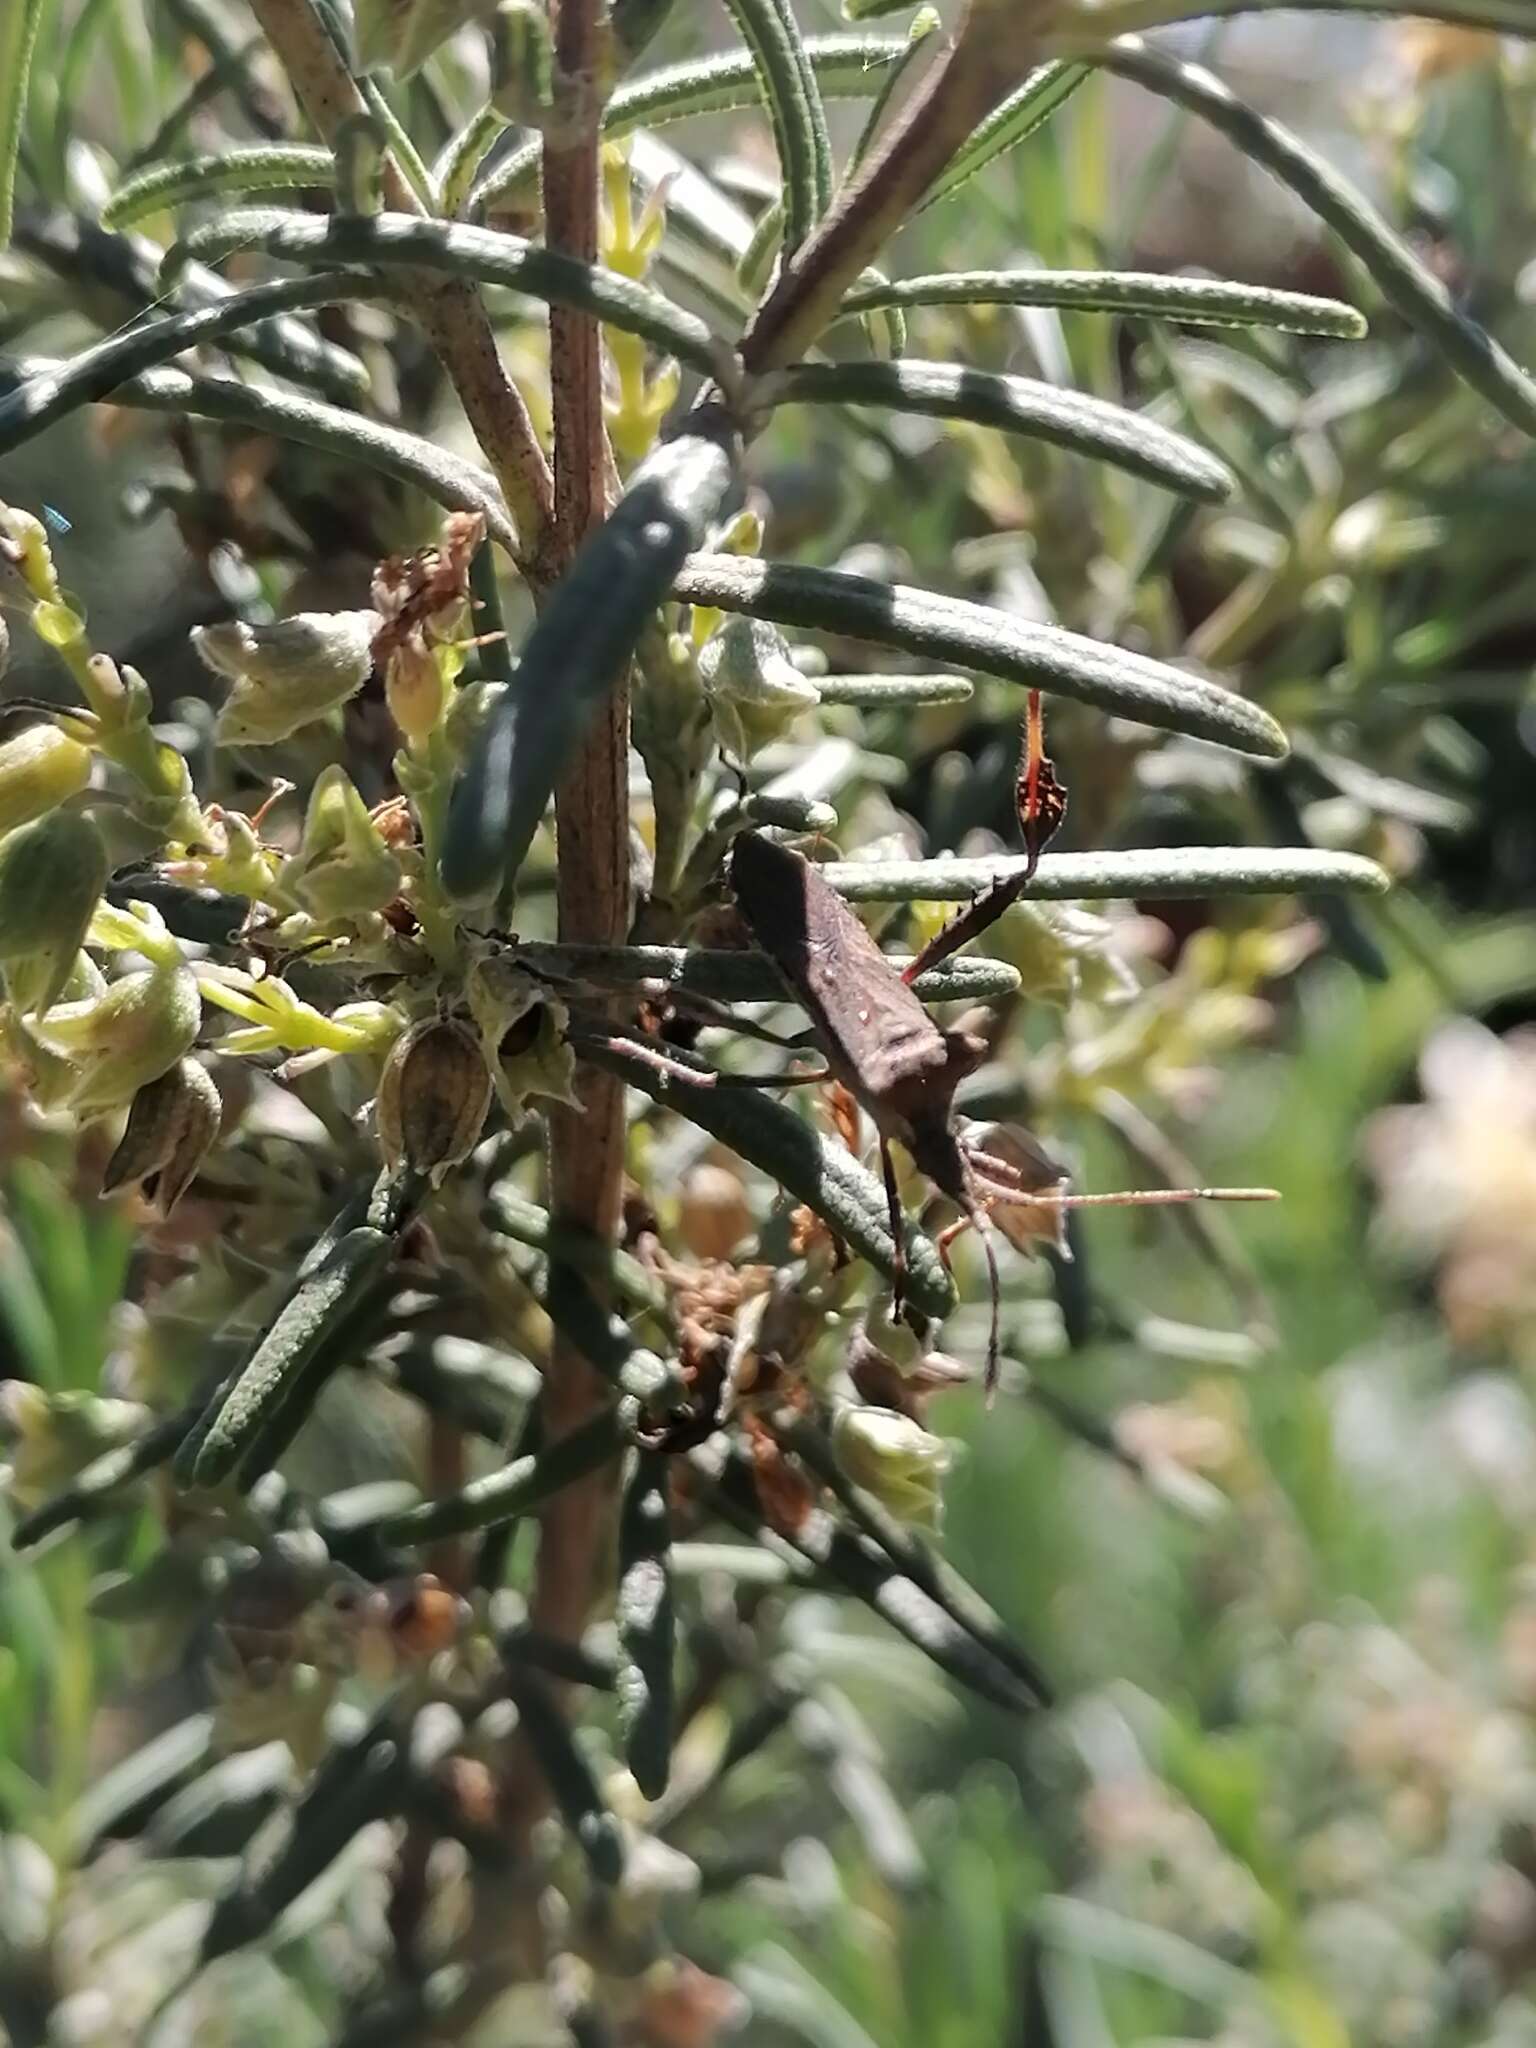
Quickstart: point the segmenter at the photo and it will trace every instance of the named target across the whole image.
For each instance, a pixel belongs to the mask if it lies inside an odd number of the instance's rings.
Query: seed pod
[[[87,786],[92,768],[89,749],[51,724],[36,724],[0,744],[0,833],[8,832],[56,809]],[[0,619],[0,675],[4,674],[5,658],[4,624]]]
[[[169,1216],[219,1134],[223,1108],[217,1087],[205,1068],[195,1060],[183,1059],[163,1075],[139,1089],[133,1100],[124,1134],[104,1171],[103,1194],[137,1183],[163,1216]]]
[[[102,835],[92,819],[82,812],[54,811],[8,834],[0,844],[0,961],[10,999],[19,1013],[46,1012],[64,991],[107,879],[108,857]]]
[[[492,1081],[475,1034],[457,1019],[435,1018],[418,1023],[396,1043],[386,1064],[378,1092],[377,1117],[380,1145],[391,1168],[404,1164],[439,1183],[451,1167],[464,1159],[477,1141],[491,1102]]]
[[[669,1778],[673,1733],[673,1665],[675,1618],[670,1569],[669,1459],[664,1453],[640,1450],[623,1499],[619,1531],[620,1574],[617,1601],[617,1621],[623,1657],[618,1672],[619,1705],[627,1765],[645,1798],[655,1800],[665,1792]]]
[[[367,679],[372,667],[372,640],[381,620],[375,611],[299,614],[267,625],[252,626],[240,620],[192,630],[191,640],[208,667],[234,684],[216,723],[215,737],[225,745],[272,745],[345,703]]]

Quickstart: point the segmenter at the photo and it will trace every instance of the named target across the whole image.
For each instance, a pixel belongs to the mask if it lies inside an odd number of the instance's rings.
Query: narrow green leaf
[[[805,86],[810,68],[802,63],[798,34],[786,0],[725,0],[725,5],[752,56],[771,123],[780,164],[784,212],[784,248],[791,254],[808,235],[830,199],[830,153],[818,95],[813,101]]]
[[[888,111],[902,90],[904,81],[914,61],[928,52],[930,36],[942,32],[942,21],[933,5],[924,5],[912,19],[907,30],[903,54],[887,67],[884,78],[875,95],[862,129],[849,155],[848,172],[850,176],[864,160],[883,131]],[[857,14],[849,14],[849,19],[860,19]],[[902,0],[903,6],[909,5],[911,0]]]
[[[617,1406],[608,1406],[586,1423],[534,1454],[521,1457],[451,1493],[361,1525],[387,1544],[408,1546],[485,1529],[530,1515],[558,1492],[612,1460],[625,1442]]]
[[[223,1385],[177,1458],[177,1477],[182,1485],[210,1488],[246,1468],[251,1454],[281,1412],[301,1402],[306,1410],[319,1390],[319,1366],[335,1363],[327,1342],[373,1288],[395,1247],[392,1235],[365,1226],[348,1231],[313,1270],[301,1278],[252,1355]]]
[[[675,594],[695,604],[707,604],[807,630],[822,630],[899,648],[919,658],[946,662],[1079,699],[1115,716],[1209,740],[1263,758],[1284,758],[1285,735],[1264,710],[1218,684],[1136,654],[963,599],[837,572],[720,555],[692,557],[674,585]]]
[[[1186,324],[1225,327],[1254,327],[1342,339],[1359,339],[1368,332],[1365,317],[1343,302],[1301,293],[1211,279],[1144,273],[1030,269],[941,273],[857,286],[843,300],[842,315],[861,315],[872,310],[932,305],[1015,305],[1166,319]]]
[[[1280,123],[1240,100],[1225,83],[1203,67],[1181,63],[1128,38],[1114,44],[1098,62],[1200,116],[1300,197],[1328,225],[1370,274],[1383,296],[1406,323],[1434,344],[1462,379],[1526,434],[1536,434],[1536,383],[1485,329],[1457,306],[1446,287],[1421,264],[1376,208],[1321,157]]]
[[[214,1716],[200,1712],[175,1723],[109,1767],[86,1788],[64,1817],[63,1831],[73,1856],[83,1860],[110,1834],[137,1833],[144,1820],[209,1757],[214,1737]]]
[[[230,944],[242,928],[251,908],[251,899],[206,887],[170,881],[152,871],[121,871],[110,879],[104,893],[107,901],[124,907],[136,901],[148,903],[159,912],[174,935],[204,946],[218,947]]]
[[[1377,18],[1386,10],[1377,0],[1099,0],[1084,11],[1087,21],[1108,36],[1130,31],[1148,31],[1190,20],[1230,19],[1247,13],[1283,11]],[[1403,9],[1414,18],[1528,39],[1536,37],[1536,21],[1528,0],[1412,0],[1411,8]]]
[[[672,1751],[675,1615],[671,1578],[670,1459],[666,1453],[640,1449],[623,1496],[618,1535],[619,1570],[616,1615],[622,1657],[617,1676],[625,1760],[644,1797],[653,1801],[663,1794],[668,1783]]]
[[[729,1002],[771,1001],[784,997],[782,976],[767,955],[753,951],[721,951],[659,946],[612,947],[550,942],[519,942],[516,955],[535,973],[617,989],[645,988],[693,995]],[[1004,961],[975,957],[960,961],[950,961],[919,977],[912,986],[921,999],[928,1002],[977,1002],[1016,993],[1020,985],[1017,971]],[[893,969],[904,968],[910,955],[890,954]]]
[[[593,1876],[604,1885],[618,1885],[624,1872],[624,1841],[617,1822],[605,1804],[595,1776],[566,1719],[542,1680],[531,1671],[507,1672],[506,1686],[518,1709],[520,1728],[561,1813],[583,1853]]]
[[[750,51],[742,50],[655,70],[619,87],[604,108],[603,133],[611,139],[685,118],[733,111],[762,104],[761,78]],[[803,46],[823,98],[866,98],[878,92],[883,78],[908,47],[905,38],[870,35],[832,35],[805,39]],[[540,147],[535,139],[503,156],[472,190],[467,211],[477,215],[501,203],[537,177]]]
[[[636,61],[660,32],[672,11],[674,0],[613,0],[611,11],[612,30],[622,64],[626,67]]]
[[[738,1527],[761,1530],[760,1540],[777,1550],[787,1549],[813,1564],[866,1604],[937,1665],[988,1700],[1010,1712],[1029,1713],[1049,1701],[1049,1687],[1031,1663],[1024,1678],[986,1646],[870,1540],[817,1512],[793,1533],[765,1528],[750,1467],[742,1451],[733,1450],[713,1497]]]
[[[531,1292],[559,1331],[616,1391],[639,1402],[651,1414],[679,1406],[686,1391],[677,1362],[664,1360],[638,1345],[624,1317],[605,1308],[574,1267],[552,1259],[541,1276],[528,1280]]]
[[[370,469],[416,487],[446,509],[480,512],[486,519],[488,533],[509,553],[515,550],[516,534],[494,478],[474,464],[421,437],[322,402],[225,377],[193,375],[174,368],[148,371],[114,389],[113,402],[135,408],[240,424],[320,450],[345,463]]]
[[[63,416],[85,404],[107,397],[131,377],[157,366],[192,347],[213,341],[279,313],[380,294],[376,282],[345,273],[322,273],[249,287],[198,310],[155,320],[97,343],[55,368],[29,378],[0,402],[0,454],[8,453]]]
[[[1090,395],[1023,377],[990,372],[956,364],[908,359],[896,362],[804,363],[790,366],[766,380],[761,394],[768,403],[801,402],[874,406],[893,411],[962,420],[1039,439],[1069,451],[1103,461],[1160,486],[1211,503],[1229,498],[1236,482],[1226,465],[1194,442],[1147,417]]]
[[[456,783],[448,816],[441,870],[444,889],[458,902],[473,902],[512,885],[559,778],[601,702],[605,701],[648,619],[664,598],[684,560],[722,504],[739,462],[739,444],[726,414],[694,412],[687,431],[662,445],[636,470],[611,517],[589,537],[543,609],[521,652],[515,683],[490,714],[479,747]]]
[[[403,1792],[405,1777],[404,1739],[395,1731],[396,1701],[389,1698],[357,1734],[335,1744],[320,1765],[285,1829],[277,1836],[259,1835],[235,1880],[215,1904],[200,1945],[199,1959],[204,1965],[265,1934],[288,1904],[332,1863],[361,1828],[394,1811]]]
[[[433,166],[432,180],[438,194],[439,210],[447,219],[455,219],[464,211],[480,166],[488,152],[509,125],[507,117],[488,101],[469,117],[449,140]]]
[[[502,285],[526,294],[590,312],[611,326],[638,335],[710,376],[720,367],[721,347],[703,321],[677,307],[658,292],[618,274],[495,230],[401,214],[322,216],[281,209],[236,210],[192,231],[168,252],[164,273],[170,278],[192,257],[213,262],[232,253],[252,250],[306,264],[348,264],[436,271],[481,283]]]
[[[813,677],[821,704],[849,706],[875,710],[903,706],[938,705],[970,701],[974,694],[974,685],[968,677],[949,674],[851,673]]]
[[[259,1826],[286,1799],[292,1800],[300,1782],[300,1773],[287,1744],[278,1739],[253,1750],[239,1750],[211,1764],[155,1811],[141,1838],[144,1849],[154,1857],[228,1856],[245,1851]]]
[[[81,217],[55,213],[44,217],[32,216],[17,228],[16,242],[77,292],[85,280],[122,305],[122,328],[137,324],[134,315],[165,312],[159,273],[164,250],[146,238],[132,233],[114,234]],[[322,339],[297,316],[279,315],[221,339],[228,352],[246,356],[280,376],[345,401],[367,393],[370,379],[365,365],[353,352]],[[193,266],[182,276],[177,310],[195,312],[234,296],[233,287],[202,266]]]
[[[781,1439],[831,1491],[872,1541],[962,1627],[1028,1687],[1039,1686],[1038,1672],[1027,1652],[1013,1639],[1002,1620],[943,1555],[941,1550],[916,1530],[897,1521],[879,1501],[847,1479],[823,1427],[807,1416],[775,1429]]]
[[[268,143],[148,165],[115,189],[100,212],[103,227],[119,229],[155,212],[225,194],[281,188],[332,189],[337,179],[331,150],[311,145]]]
[[[48,0],[6,0],[0,15],[0,251],[9,246],[14,212],[15,175],[28,98],[31,59]]]
[[[502,1183],[487,1190],[483,1218],[490,1228],[522,1244],[573,1266],[595,1283],[611,1282],[619,1298],[633,1307],[659,1311],[666,1307],[666,1290],[639,1259],[584,1232],[555,1223],[547,1210],[518,1194],[512,1187]]]
[[[1118,852],[1044,855],[1020,894],[1023,900],[1175,899],[1319,891],[1379,894],[1391,887],[1388,875],[1373,862],[1358,855],[1301,849],[1188,847]],[[945,858],[917,861],[825,863],[818,871],[841,895],[853,902],[966,901],[996,881],[1019,876],[1028,866],[1023,855],[982,859]]]
[[[1021,144],[1065,103],[1090,75],[1090,64],[1057,60],[1040,66],[987,116],[955,154],[924,200],[920,213],[950,197],[996,159]]]
[[[818,1213],[851,1248],[890,1278],[894,1274],[894,1253],[883,1186],[842,1146],[826,1139],[784,1105],[757,1091],[689,1084],[621,1050],[594,1049],[583,1056],[619,1076],[661,1106],[674,1111],[710,1133]],[[909,1218],[904,1225],[907,1297],[921,1312],[940,1320],[955,1306],[955,1288],[931,1240]],[[677,1064],[709,1072],[704,1063],[672,1052]]]

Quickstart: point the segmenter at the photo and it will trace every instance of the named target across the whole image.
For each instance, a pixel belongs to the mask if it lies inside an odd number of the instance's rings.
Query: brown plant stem
[[[835,206],[800,247],[753,318],[741,342],[742,361],[749,374],[761,374],[800,359],[828,325],[846,291],[899,228],[975,125],[1017,86],[1040,57],[1051,0],[972,0],[951,42],[841,194]]]
[[[494,469],[516,526],[525,561],[535,560],[542,551],[554,511],[550,473],[522,396],[502,365],[492,329],[477,289],[456,280],[418,278],[418,321],[447,372],[481,448]],[[328,144],[348,117],[366,113],[365,103],[310,0],[252,0],[252,10],[312,125]],[[390,208],[418,214],[422,210],[414,192],[393,163],[385,160],[383,193]]]
[[[623,940],[628,922],[629,846],[627,779],[629,706],[627,677],[620,677],[556,793],[558,923],[561,940],[607,943]],[[548,586],[563,573],[586,536],[607,514],[609,460],[602,404],[600,325],[584,312],[550,307],[551,398],[555,454],[554,517],[540,577]],[[600,185],[598,77],[605,10],[601,0],[561,0],[554,18],[554,49],[560,76],[572,98],[571,116],[544,143],[543,191],[547,244],[590,263],[597,257]],[[557,1106],[548,1119],[551,1210],[555,1221],[610,1244],[617,1236],[622,1198],[624,1151],[624,1087],[618,1079],[588,1066],[579,1069],[580,1110]],[[531,1614],[535,1626],[574,1641],[583,1629],[615,1508],[612,1470],[601,1470],[555,1496],[542,1514]],[[547,1437],[560,1437],[585,1420],[606,1392],[582,1355],[554,1335],[542,1396]]]

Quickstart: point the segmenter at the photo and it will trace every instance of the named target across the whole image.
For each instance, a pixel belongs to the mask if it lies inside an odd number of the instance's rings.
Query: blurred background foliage
[[[1535,455],[1374,305],[1372,338],[1352,347],[1002,308],[923,312],[924,352],[1142,399],[1222,452],[1243,481],[1237,508],[1197,515],[1131,480],[980,429],[901,419],[855,433],[812,410],[782,415],[753,458],[777,544],[844,567],[915,568],[1026,615],[1230,670],[1294,735],[1295,756],[1274,775],[1059,707],[1051,744],[1074,793],[1064,848],[1268,838],[1368,851],[1401,880],[1380,905],[1161,906],[1098,926],[1040,915],[1013,927],[1036,999],[967,1099],[976,1114],[1029,1106],[1090,1187],[1156,1175],[1174,1143],[1210,1182],[1273,1184],[1285,1201],[1241,1233],[1104,1212],[1075,1224],[1073,1266],[1008,1262],[1008,1379],[991,1412],[971,1389],[936,1396],[927,1419],[959,1448],[945,1491],[950,1554],[1056,1676],[1060,1709],[1024,1728],[957,1692],[868,1622],[819,1594],[783,1606],[769,1720],[718,1801],[674,1830],[703,1879],[674,1909],[685,1952],[751,2000],[744,2038],[765,2048],[969,2048],[972,2043],[1332,2048],[1536,2043],[1536,953]],[[104,1621],[100,1575],[141,1565],[154,1547],[149,1517],[3,1567],[0,1598],[0,2014],[17,2042],[107,2043],[167,1985],[253,1820],[280,1798],[294,1763],[281,1742],[231,1747],[222,1805],[159,1798],[142,1832],[105,1821],[116,1765],[153,1734],[194,1749],[219,1698],[187,1673],[219,1648],[167,1620]],[[1291,31],[1267,25],[1185,39],[1261,99],[1328,112],[1322,143],[1366,180],[1434,268],[1523,361],[1536,358],[1536,57],[1463,30]],[[1226,146],[1122,82],[1097,78],[1019,152],[905,234],[903,270],[1119,261],[1352,295],[1353,280]],[[306,459],[243,439],[204,491],[126,414],[76,417],[0,469],[5,497],[59,506],[58,560],[107,637],[150,673],[191,748],[207,737],[191,674],[175,667],[187,627],[252,603],[241,536],[199,523],[199,510],[267,516],[274,469]],[[6,1104],[0,1254],[0,1376],[55,1391],[132,1387],[134,1208],[95,1200],[102,1159]],[[1005,828],[1015,740],[1003,691],[892,715],[783,751],[783,771],[873,836],[913,819],[933,846],[986,847]],[[403,2038],[345,2030],[385,1903],[379,1848],[363,1836],[261,1946],[221,1962],[176,2039],[234,2044]],[[60,149],[88,201],[94,142],[147,152],[166,58],[132,6],[87,6],[57,54]],[[294,562],[327,606],[356,602],[399,508],[345,501],[319,466],[281,493]],[[0,337],[33,350],[80,339],[68,300],[28,253],[28,222],[0,278]],[[390,1470],[390,1400],[347,1383],[348,1413],[300,1448],[338,1484]],[[738,2015],[722,1984],[652,2004],[635,2041],[694,2048]],[[769,159],[744,116],[706,130],[729,183],[749,195]],[[726,1737],[714,1706],[689,1731],[704,1776]],[[700,1624],[737,1625],[705,1569]],[[541,2039],[506,2008],[485,2040]],[[945,1343],[975,1357],[983,1326],[961,1318]]]

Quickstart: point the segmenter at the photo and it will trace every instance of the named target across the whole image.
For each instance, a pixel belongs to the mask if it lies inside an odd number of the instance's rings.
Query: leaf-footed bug
[[[1066,1193],[1061,1183],[1043,1189],[1004,1160],[966,1147],[955,1127],[953,1100],[957,1087],[985,1058],[985,1042],[969,1033],[941,1030],[845,902],[800,854],[757,833],[742,833],[733,844],[730,881],[738,906],[757,939],[809,1015],[825,1050],[829,1069],[865,1108],[876,1126],[896,1260],[893,1314],[899,1316],[903,1306],[901,1206],[890,1141],[899,1140],[934,1187],[961,1210],[962,1225],[975,1227],[987,1259],[991,1313],[986,1369],[987,1396],[996,1391],[1000,1355],[1000,1282],[988,1210],[996,1207],[1150,1206],[1201,1199],[1268,1200],[1274,1191],[1258,1189],[1167,1189],[1084,1195]]]

